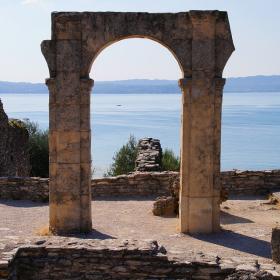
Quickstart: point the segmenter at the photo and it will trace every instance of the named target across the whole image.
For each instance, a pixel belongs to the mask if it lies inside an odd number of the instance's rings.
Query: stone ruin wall
[[[160,142],[160,140],[151,138],[144,138],[139,140],[137,148],[138,152],[137,153],[137,157],[135,163],[135,171],[145,172],[146,171],[161,171],[162,165],[162,150]]]
[[[97,198],[109,196],[160,196],[169,195],[170,182],[173,182],[174,178],[179,176],[178,172],[137,172],[129,175],[123,175],[115,177],[110,177],[97,179],[93,179],[91,185],[92,197]],[[273,170],[271,171],[227,171],[221,172],[221,182],[224,188],[231,194],[265,194],[280,188],[280,170]],[[42,178],[18,177],[0,177],[0,198],[5,199],[23,199],[35,201],[48,201],[49,187],[48,188],[49,179]]]
[[[216,256],[197,255],[188,255],[181,252],[175,252],[169,253],[155,241],[116,240],[112,239],[108,240],[84,240],[73,238],[66,238],[52,237],[34,241],[19,248],[6,252],[5,256],[0,256],[0,276],[1,280],[44,280],[48,279],[57,280],[66,280],[89,279],[95,280],[108,279],[175,279],[195,279],[216,280],[255,279],[272,280],[278,278],[272,276],[276,272],[273,265],[268,265],[257,267],[253,264],[244,265],[244,263],[232,262],[222,259],[217,260]]]
[[[8,117],[4,111],[2,103],[0,99],[0,176],[30,176],[30,168],[28,148],[28,132],[23,126],[22,122],[18,120],[10,119],[9,121]]]

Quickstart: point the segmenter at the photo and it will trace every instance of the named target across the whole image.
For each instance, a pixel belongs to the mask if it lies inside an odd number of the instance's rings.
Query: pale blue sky
[[[193,9],[215,9],[228,11],[234,41],[236,50],[230,59],[225,69],[224,76],[229,77],[256,75],[261,74],[265,75],[280,74],[280,0],[274,0],[151,0],[44,0],[0,0],[0,34],[1,38],[0,49],[0,80],[13,81],[19,81],[42,82],[48,75],[47,65],[40,51],[40,41],[50,38],[50,17],[51,11],[124,11],[169,12],[187,11]],[[95,80],[109,80],[139,78],[179,79],[180,71],[176,61],[166,49],[153,41],[140,39],[131,39],[119,42],[105,49],[99,56],[93,65],[92,76]]]

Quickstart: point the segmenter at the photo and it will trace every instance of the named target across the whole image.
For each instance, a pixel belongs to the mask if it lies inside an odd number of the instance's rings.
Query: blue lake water
[[[177,155],[179,151],[180,103],[181,94],[97,94],[92,96],[91,106],[92,110],[91,118],[92,130],[92,154],[93,164],[96,169],[96,176],[101,176],[111,163],[115,151],[126,142],[131,133],[138,138],[145,137],[152,137],[160,139],[163,148],[172,148]],[[222,124],[222,170],[239,169],[248,169],[252,170],[280,168],[280,92],[260,92],[240,93],[224,93]],[[10,118],[27,118],[38,123],[41,128],[48,128],[48,94],[0,94],[5,110]]]

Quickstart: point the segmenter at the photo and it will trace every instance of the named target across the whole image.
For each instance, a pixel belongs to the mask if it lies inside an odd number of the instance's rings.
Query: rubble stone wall
[[[24,200],[28,200],[42,202],[47,202],[49,194],[49,178],[25,177],[0,177],[0,198],[3,199]]]
[[[139,140],[137,148],[138,152],[137,153],[137,157],[135,163],[135,171],[161,171],[162,165],[162,150],[160,142],[158,139],[148,138],[144,138]]]
[[[27,131],[22,122],[18,120],[12,119],[9,120],[8,117],[4,111],[2,103],[0,99],[0,176],[29,176],[30,170],[30,166],[28,148],[28,142],[29,136]]]
[[[162,196],[170,194],[170,185],[178,175],[178,172],[136,172],[129,175],[123,175],[115,177],[109,177],[92,180],[92,197],[97,198],[109,196]],[[271,171],[226,171],[221,173],[221,183],[224,188],[229,191],[229,194],[264,194],[274,190],[280,189],[280,170],[273,170]],[[19,177],[0,177],[0,198],[7,199],[25,199],[35,201],[48,201],[48,186],[49,180],[41,178]]]
[[[161,252],[165,249],[158,245],[156,241],[146,241],[96,240],[83,240],[74,238],[68,239],[52,238],[49,240],[39,240],[30,244],[15,249],[12,255],[6,254],[5,261],[0,258],[1,266],[0,275],[1,279],[20,280],[43,280],[47,279],[58,280],[66,280],[89,279],[96,280],[107,279],[194,279],[223,280],[237,271],[246,275],[246,271],[238,268],[241,266],[225,263],[222,260],[217,263],[215,258],[195,256],[191,257],[179,255],[171,255]],[[246,267],[256,273],[257,268],[252,265]],[[271,274],[270,278],[263,278],[261,277],[249,279],[274,279]],[[275,271],[266,269],[268,274]]]

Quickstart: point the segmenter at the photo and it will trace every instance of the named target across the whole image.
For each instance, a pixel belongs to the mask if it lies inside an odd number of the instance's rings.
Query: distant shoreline
[[[154,80],[136,79],[134,80],[108,81],[96,81],[93,90],[93,94],[166,94],[180,93],[180,89],[178,86],[178,81],[174,80]],[[280,92],[280,75],[274,75],[272,76],[257,76],[233,78],[227,78],[225,83],[224,92]],[[0,93],[5,94],[11,93],[26,94],[48,94],[48,87],[43,83],[33,83],[11,82],[0,81]]]

